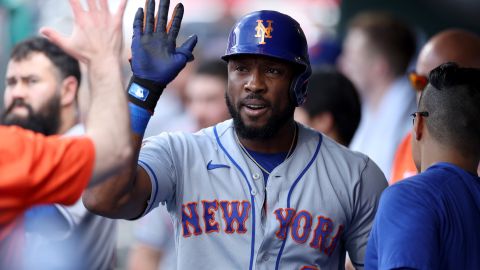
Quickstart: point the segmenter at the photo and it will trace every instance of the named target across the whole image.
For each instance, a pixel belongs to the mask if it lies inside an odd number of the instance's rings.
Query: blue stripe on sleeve
[[[158,193],[158,182],[157,177],[152,168],[145,162],[141,160],[138,160],[138,162],[145,166],[150,173],[153,177],[153,182],[151,178],[150,180],[152,183],[152,185],[153,199],[150,200],[148,204],[147,208],[143,215],[144,215],[151,211],[152,209]]]

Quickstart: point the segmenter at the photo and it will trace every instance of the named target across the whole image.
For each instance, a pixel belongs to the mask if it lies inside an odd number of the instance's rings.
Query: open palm
[[[113,54],[119,57],[121,52],[123,38],[122,37],[122,19],[126,4],[126,0],[121,0],[117,13],[111,14],[109,10],[107,0],[87,0],[88,10],[84,10],[78,0],[70,0],[70,4],[72,8],[74,16],[74,25],[72,34],[68,37],[62,35],[50,28],[43,28],[39,31],[56,44],[74,57],[83,62],[88,64],[94,58]]]

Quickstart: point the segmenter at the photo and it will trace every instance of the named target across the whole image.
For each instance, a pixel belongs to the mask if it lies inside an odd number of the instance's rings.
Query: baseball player
[[[197,121],[199,129],[208,127],[214,124],[224,121],[230,117],[225,101],[224,92],[227,85],[227,80],[228,76],[225,62],[219,58],[215,60],[208,60],[200,63],[186,84],[185,89],[187,100],[187,104],[186,109]],[[130,251],[129,256],[129,269],[132,270],[140,269],[144,270],[151,269],[176,269],[176,258],[173,234],[173,226],[170,217],[165,206],[160,206],[151,211],[148,215],[138,220],[134,230],[135,237],[137,241]]]
[[[417,111],[412,114],[414,121],[412,132],[412,147],[415,164],[421,169],[421,173],[394,184],[383,192],[378,211],[368,244],[366,263],[366,269],[480,269],[480,235],[477,230],[480,226],[480,179],[476,173],[480,158],[480,74],[479,68],[462,68],[451,62],[438,66],[429,73],[428,84],[421,94]]]
[[[443,63],[452,61],[463,67],[471,67],[480,68],[480,36],[471,32],[459,29],[447,29],[431,37],[428,41],[422,48],[419,54],[416,66],[416,71],[410,73],[409,79],[416,92],[418,101],[421,93],[428,83],[428,75],[431,70]],[[392,174],[389,183],[393,184],[403,179],[417,174],[417,168],[413,160],[411,143],[413,134],[409,133],[403,139],[396,152],[392,169]],[[480,176],[480,165],[478,172]]]
[[[6,110],[3,117],[3,124],[16,125],[48,135],[53,134],[63,134],[67,136],[76,136],[84,134],[84,126],[80,124],[77,97],[81,79],[79,62],[45,38],[35,37],[19,43],[13,48],[7,68],[6,77],[7,84],[5,90],[4,98]],[[114,253],[116,242],[116,224],[114,220],[95,215],[86,210],[82,203],[80,199],[72,206],[58,205],[44,205],[35,207],[26,211],[25,226],[27,237],[25,244],[28,264],[25,268],[46,269],[58,267],[73,269],[73,264],[80,269],[108,269],[114,267]]]
[[[325,136],[296,123],[293,119],[294,107],[304,102],[307,90],[307,82],[311,72],[307,51],[306,39],[298,23],[287,15],[274,11],[257,11],[244,16],[232,29],[223,59],[228,62],[228,86],[226,92],[227,105],[233,118],[193,134],[183,133],[165,133],[145,140],[139,154],[138,166],[84,194],[84,202],[90,210],[111,217],[130,219],[140,217],[161,203],[165,202],[174,222],[178,269],[338,269],[344,267],[345,250],[348,250],[355,266],[362,269],[367,239],[381,192],[386,186],[386,180],[377,166],[365,155],[352,152]],[[132,62],[133,78],[129,89],[131,108],[137,119],[148,119],[148,113],[154,105],[152,94],[158,98],[159,88],[174,77],[191,57],[195,36],[175,50],[175,41],[184,7],[178,3],[174,12],[171,29],[167,30],[168,1],[161,1],[156,28],[153,12],[154,1],[150,1],[146,14],[146,25],[142,32],[143,10],[138,11],[135,19],[132,46]],[[140,149],[140,135],[135,142]],[[133,131],[142,134],[140,128]]]
[[[85,62],[88,69],[88,77],[92,93],[92,100],[86,125],[86,137],[48,137],[15,127],[0,126],[0,269],[22,269],[18,245],[22,243],[21,218],[22,214],[33,205],[53,203],[72,204],[79,198],[87,184],[96,184],[130,161],[132,149],[130,138],[131,134],[129,125],[126,100],[122,91],[120,61],[122,39],[121,22],[126,2],[122,0],[118,11],[115,15],[109,13],[106,0],[101,0],[98,10],[90,6],[89,11],[84,11],[78,1],[71,1],[75,17],[74,33],[69,37],[63,37],[49,28],[41,31],[66,51],[76,58]],[[20,77],[22,81],[33,82],[34,78]]]

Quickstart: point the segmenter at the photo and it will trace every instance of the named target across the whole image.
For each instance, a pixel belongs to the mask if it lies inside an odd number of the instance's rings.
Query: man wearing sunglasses
[[[409,74],[410,81],[413,87],[417,92],[417,99],[419,98],[421,91],[425,88],[428,83],[427,77],[430,71],[434,68],[445,62],[452,61],[463,67],[471,67],[480,68],[480,37],[470,32],[458,29],[450,29],[441,32],[431,38],[423,47],[417,60],[416,71]],[[417,168],[413,160],[411,143],[412,137],[409,133],[402,141],[397,150],[393,164],[390,184],[396,183],[400,180],[411,176],[417,174]],[[477,172],[480,174],[480,170]]]
[[[477,230],[480,226],[480,179],[477,175],[477,167],[480,160],[480,88],[480,68],[463,68],[450,61],[432,70],[429,75],[429,82],[419,98],[418,111],[414,113],[414,125],[412,135],[413,156],[416,164],[420,165],[421,173],[389,187],[383,192],[370,236],[365,259],[365,269],[480,269],[480,235]]]

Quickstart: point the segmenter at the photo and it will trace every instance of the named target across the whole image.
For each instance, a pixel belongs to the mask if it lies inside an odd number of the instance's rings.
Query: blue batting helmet
[[[276,11],[262,10],[245,15],[233,28],[230,33],[226,52],[222,59],[227,60],[230,56],[246,54],[263,55],[285,60],[300,67],[300,71],[295,76],[290,87],[290,93],[296,106],[300,105],[304,102],[307,92],[307,86],[308,80],[311,74],[311,69],[306,38],[298,22],[289,16]]]

